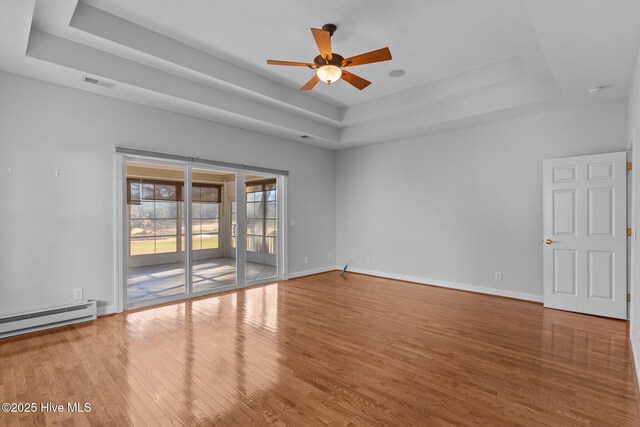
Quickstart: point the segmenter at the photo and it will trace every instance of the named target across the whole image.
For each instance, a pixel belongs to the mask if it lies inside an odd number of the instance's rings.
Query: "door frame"
[[[274,173],[267,169],[246,167],[242,165],[211,161],[200,161],[196,158],[149,153],[134,149],[124,149],[120,152],[116,146],[115,167],[116,186],[115,197],[115,265],[116,275],[114,296],[116,303],[116,311],[121,312],[132,309],[161,304],[253,286],[265,283],[287,279],[287,236],[286,232],[287,192],[287,172]],[[127,206],[125,199],[127,192],[126,163],[131,160],[143,161],[152,164],[178,166],[184,167],[185,198],[184,202],[185,222],[185,293],[171,296],[152,299],[131,304],[127,304],[128,255],[128,243]],[[193,257],[191,245],[191,202],[192,168],[236,173],[236,194],[238,222],[238,237],[236,241],[236,284],[199,292],[192,292],[192,275]],[[246,252],[246,231],[245,170],[258,174],[276,178],[278,193],[278,267],[277,276],[262,280],[247,282],[245,276]]]

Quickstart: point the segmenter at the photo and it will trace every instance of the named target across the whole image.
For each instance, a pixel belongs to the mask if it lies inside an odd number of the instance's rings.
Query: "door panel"
[[[554,249],[553,252],[554,260],[553,264],[554,274],[554,293],[561,294],[575,295],[577,288],[577,251],[571,250]]]
[[[544,303],[546,307],[626,319],[627,315],[626,220],[626,152],[548,160],[544,161],[543,171],[544,177]]]
[[[588,271],[589,293],[589,297],[596,298],[603,298],[609,300],[613,299],[614,275],[614,261],[615,253],[606,251],[588,251]]]
[[[571,189],[572,190],[553,190],[553,227],[555,235],[567,235],[574,236],[576,232],[576,201],[575,190]]]
[[[614,237],[614,226],[613,219],[614,207],[613,203],[614,199],[614,188],[593,188],[588,190],[588,222],[589,226],[588,235],[591,236],[597,235],[610,237]]]

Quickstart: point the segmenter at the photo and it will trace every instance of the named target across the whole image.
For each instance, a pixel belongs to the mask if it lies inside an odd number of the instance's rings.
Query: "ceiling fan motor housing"
[[[314,58],[315,69],[325,65],[334,65],[338,67],[343,67],[344,57],[336,53],[332,53],[332,59],[328,60],[319,55]]]

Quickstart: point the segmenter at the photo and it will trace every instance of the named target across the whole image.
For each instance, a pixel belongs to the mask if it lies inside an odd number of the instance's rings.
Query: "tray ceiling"
[[[633,17],[640,15],[640,3],[633,0],[606,2],[598,0],[408,0],[401,2],[371,0],[308,2],[285,0],[238,2],[191,1],[187,3],[168,0],[57,0],[6,0],[0,7],[0,69],[96,93],[174,111],[332,149],[341,149],[413,136],[556,107],[605,101],[627,96],[640,41],[640,28]],[[309,94],[296,91],[314,72],[305,68],[266,66],[266,58],[309,62],[317,53],[309,29],[330,22],[339,25],[332,41],[335,51],[346,56],[389,46],[394,57],[393,61],[360,66],[351,70],[374,83],[361,92],[341,81],[331,86],[320,84]],[[115,84],[112,88],[84,83],[84,76]],[[587,87],[604,85],[607,89],[596,96],[587,96]],[[389,77],[390,70],[405,69],[403,77]]]

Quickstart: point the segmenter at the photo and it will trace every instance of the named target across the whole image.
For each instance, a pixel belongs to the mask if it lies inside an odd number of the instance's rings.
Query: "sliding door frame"
[[[115,202],[116,230],[114,242],[116,247],[116,282],[115,291],[116,311],[121,312],[132,309],[172,302],[281,280],[287,280],[287,235],[286,231],[287,217],[287,172],[274,171],[262,168],[248,168],[243,165],[204,160],[195,158],[152,153],[133,149],[124,149],[120,152],[116,146],[116,158],[115,167],[116,181]],[[126,165],[128,161],[137,161],[160,165],[179,166],[183,167],[184,173],[185,259],[185,292],[177,295],[150,299],[129,304],[127,295],[128,287],[128,269],[129,243],[126,200],[127,188]],[[236,242],[236,284],[193,293],[192,272],[193,268],[191,203],[192,195],[192,172],[194,168],[227,172],[236,174],[237,237]],[[246,282],[246,215],[245,176],[248,172],[276,178],[278,194],[277,253],[277,276],[257,281]]]
[[[190,249],[191,243],[185,234],[185,256],[184,261],[185,279],[184,292],[179,294],[139,301],[132,303],[128,303],[128,284],[129,244],[127,206],[126,200],[127,186],[126,166],[128,161],[135,161],[146,163],[150,165],[182,167],[183,171],[185,232],[190,229],[186,228],[190,223],[190,205],[185,201],[190,200],[191,188],[186,184],[191,182],[189,165],[186,161],[127,154],[117,154],[117,175],[118,181],[117,190],[117,235],[118,239],[117,252],[118,267],[117,267],[119,282],[117,286],[117,311],[121,312],[127,310],[181,300],[190,297],[191,281],[191,276],[189,267],[192,263],[191,259],[192,255]]]
[[[287,280],[287,269],[286,260],[288,259],[287,252],[287,233],[286,233],[288,221],[286,216],[287,208],[287,196],[286,192],[287,184],[287,176],[246,168],[245,173],[251,175],[258,175],[262,177],[276,179],[277,200],[277,226],[276,233],[277,247],[276,251],[277,259],[276,265],[277,269],[277,275],[269,278],[262,279],[246,282],[246,286],[253,286],[278,280]],[[243,220],[246,220],[246,189],[243,182],[242,190],[242,194],[235,197],[241,197],[243,201]],[[243,239],[245,242],[245,250],[246,248],[246,233],[243,233]],[[246,249],[243,253],[245,257],[246,264]]]

